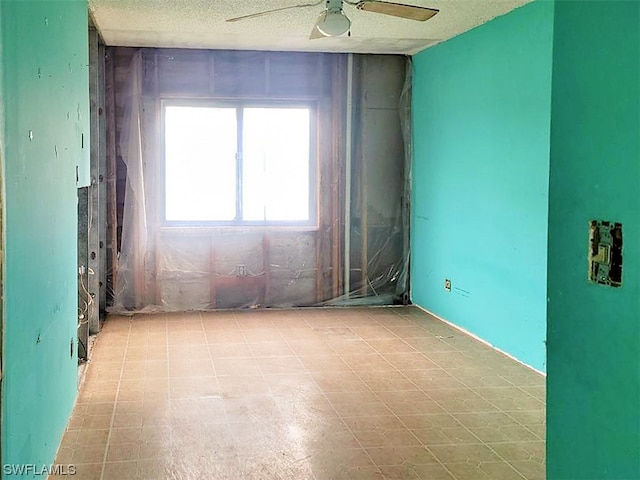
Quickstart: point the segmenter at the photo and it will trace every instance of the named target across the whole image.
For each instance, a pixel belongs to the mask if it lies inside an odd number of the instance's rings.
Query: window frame
[[[270,99],[223,99],[201,98],[184,98],[160,98],[160,151],[161,155],[160,176],[160,214],[162,227],[198,227],[202,228],[229,227],[251,227],[288,228],[297,227],[307,229],[318,229],[318,187],[319,171],[318,152],[319,148],[318,139],[318,101],[313,99],[278,100]],[[168,220],[166,216],[166,130],[166,107],[180,107],[225,108],[235,108],[237,125],[236,156],[236,219],[229,221],[195,220]],[[242,122],[244,108],[303,108],[309,110],[309,216],[309,220],[269,221],[242,220],[243,182],[243,120]]]

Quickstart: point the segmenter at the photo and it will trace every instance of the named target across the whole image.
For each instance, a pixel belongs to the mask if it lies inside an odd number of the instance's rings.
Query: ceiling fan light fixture
[[[343,35],[345,33],[350,30],[351,23],[349,19],[342,10],[329,10],[320,14],[320,15],[316,24],[317,29],[325,36],[331,37]]]

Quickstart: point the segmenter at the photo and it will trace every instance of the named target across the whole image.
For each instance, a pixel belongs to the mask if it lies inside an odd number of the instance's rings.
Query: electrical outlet
[[[236,265],[236,276],[239,277],[243,277],[247,276],[247,270],[245,265],[238,264],[240,265]]]
[[[444,283],[444,287],[447,292],[450,292],[452,287],[451,284],[451,280],[449,279],[445,279]]]

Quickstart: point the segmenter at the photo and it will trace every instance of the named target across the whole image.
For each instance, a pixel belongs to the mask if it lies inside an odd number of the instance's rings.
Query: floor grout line
[[[429,453],[437,462],[453,479],[457,478],[453,474],[447,467],[427,445],[424,445],[420,438],[418,438],[415,434],[395,412],[391,412],[396,418],[396,419],[402,423],[411,433],[423,446]],[[371,348],[375,350],[367,341],[368,340],[364,339],[365,343]],[[415,385],[415,384],[412,380],[405,376],[411,383]],[[374,395],[379,398],[375,391],[371,390]],[[397,372],[404,376],[400,370],[396,369]],[[386,402],[383,402],[387,408]],[[419,392],[423,390],[417,389]],[[361,380],[363,379],[358,375]],[[392,364],[391,366],[395,368]],[[399,337],[395,336],[398,338],[401,338]]]
[[[123,379],[124,370],[126,363],[127,352],[129,347],[129,342],[131,331],[131,327],[132,319],[129,319],[128,325],[127,338],[124,351],[124,356],[120,372],[120,376],[118,380],[118,384],[113,402],[113,409],[107,437],[100,476],[100,480],[104,480],[104,475],[108,454],[110,447],[110,442],[117,409],[117,406],[121,383]]]
[[[351,433],[358,444],[369,460],[376,469],[379,474],[383,474],[380,468],[373,460],[373,459],[361,442],[355,435],[349,426],[344,420],[344,418],[340,415],[332,401],[331,401],[322,387],[320,386],[312,375],[314,381],[320,390],[322,395],[329,404],[336,415],[340,420],[344,427]],[[310,327],[313,328],[308,322],[309,321],[305,320]],[[348,364],[347,365],[345,361],[347,368],[351,368]],[[351,369],[352,373],[356,373],[352,369]],[[300,358],[297,359],[302,363]],[[288,344],[288,341],[285,337],[285,339]],[[328,344],[329,348],[332,347]],[[299,354],[295,353],[299,357]],[[292,347],[289,345],[290,349]]]

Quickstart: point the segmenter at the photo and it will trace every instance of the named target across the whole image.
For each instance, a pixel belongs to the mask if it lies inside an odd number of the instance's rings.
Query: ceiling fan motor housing
[[[343,0],[326,0],[325,6],[327,11],[329,12],[336,11],[340,12],[343,8]]]

